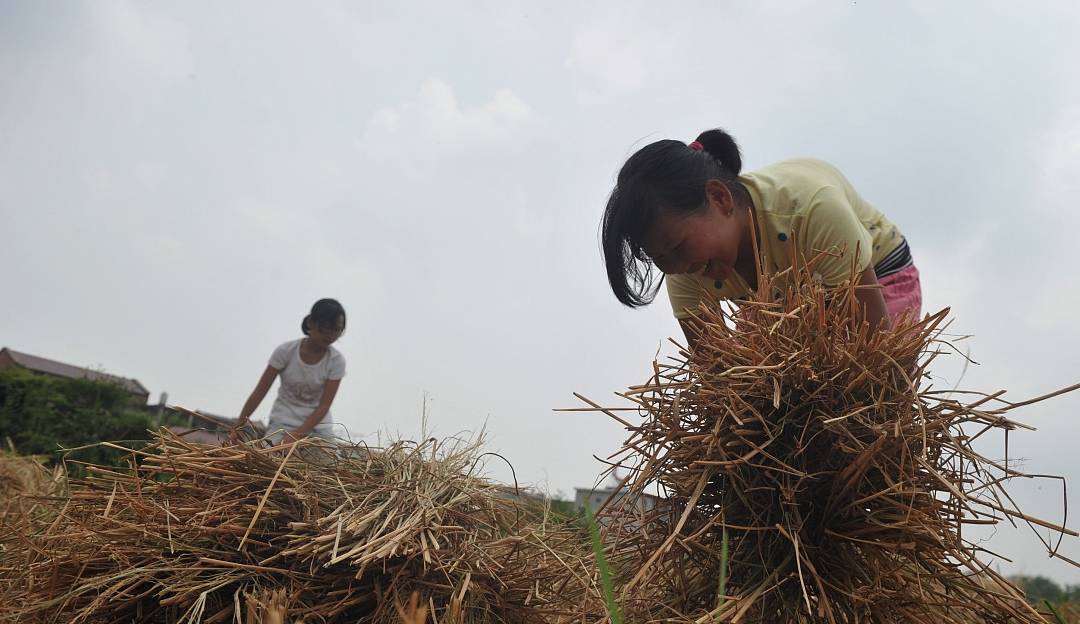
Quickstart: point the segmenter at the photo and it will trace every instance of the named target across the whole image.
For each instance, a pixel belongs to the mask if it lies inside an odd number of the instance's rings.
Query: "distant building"
[[[91,369],[80,367],[33,355],[20,352],[5,347],[0,350],[0,369],[11,368],[20,368],[39,374],[68,379],[87,379],[112,383],[126,390],[131,396],[132,403],[142,406],[147,404],[149,397],[149,391],[136,379],[122,377]]]
[[[625,487],[617,491],[614,487],[591,489],[575,488],[575,499],[574,503],[575,509],[580,510],[588,508],[591,513],[596,514],[600,507],[610,499],[609,507],[615,506],[630,493]],[[637,497],[635,505],[638,512],[643,514],[654,509],[662,499],[656,496],[647,494],[642,494]]]

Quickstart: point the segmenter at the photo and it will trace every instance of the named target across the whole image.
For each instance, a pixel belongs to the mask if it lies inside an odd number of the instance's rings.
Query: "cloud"
[[[0,103],[0,115],[9,120],[4,139],[19,146],[20,161],[40,159],[53,165],[85,156],[89,152],[81,148],[94,141],[99,134],[121,137],[120,127],[138,125],[158,104],[175,102],[175,85],[189,78],[195,67],[188,29],[182,21],[158,11],[153,5],[122,0],[107,0],[100,2],[67,5],[57,10],[48,3],[28,3],[12,32],[0,35],[0,88],[7,96]],[[66,152],[58,157],[45,148],[52,140],[64,143]],[[94,146],[100,154],[116,151]],[[160,131],[158,127],[142,127],[143,131]]]
[[[443,157],[461,153],[477,148],[506,150],[513,147],[529,137],[536,124],[536,117],[529,104],[508,89],[497,90],[489,101],[471,108],[461,107],[452,87],[445,80],[431,79],[424,83],[415,97],[394,107],[381,109],[372,115],[368,124],[366,140],[380,142],[390,139],[406,145],[416,154],[433,153]]]
[[[822,8],[820,4],[800,1],[774,3],[770,1],[741,5],[718,5],[693,19],[655,3],[635,2],[614,4],[590,3],[584,14],[574,17],[575,26],[565,65],[577,87],[579,100],[586,103],[604,102],[649,91],[654,102],[674,98],[704,100],[711,106],[760,108],[762,89],[779,90],[789,94],[800,87],[820,92],[823,82],[844,77],[848,58],[828,55],[828,48],[820,43],[838,15],[835,8]],[[752,61],[747,58],[748,50],[761,50]],[[725,94],[722,99],[714,97],[718,91]]]
[[[1040,185],[1042,189],[1043,201],[1040,205],[1047,206],[1054,212],[1054,216],[1060,216],[1061,205],[1067,197],[1073,197],[1080,189],[1080,110],[1080,105],[1074,105],[1063,109],[1044,134],[1041,152],[1044,156],[1041,165]],[[1066,217],[1080,222],[1080,212],[1072,209],[1063,213]]]
[[[132,65],[138,65],[152,74],[168,80],[186,78],[195,69],[187,29],[181,22],[155,10],[149,5],[128,0],[108,0],[96,4],[97,10],[95,17],[103,35],[112,48],[112,52]]]
[[[578,85],[580,96],[586,99],[611,97],[632,93],[642,88],[659,72],[670,65],[683,39],[693,34],[658,15],[646,13],[644,4],[628,4],[619,8],[594,6],[589,13],[581,17],[574,33],[569,53],[565,63]]]
[[[1048,127],[1038,148],[1042,156],[1031,206],[1016,206],[1014,218],[1035,221],[1039,236],[1038,245],[1029,250],[1017,250],[1029,259],[1018,272],[1018,277],[1033,284],[1024,320],[1026,326],[1032,330],[1062,337],[1080,338],[1080,328],[1075,324],[1076,310],[1080,308],[1080,290],[1074,277],[1076,238],[1080,228],[1080,211],[1076,208],[1075,199],[1080,191],[1080,106],[1073,105],[1063,109]]]

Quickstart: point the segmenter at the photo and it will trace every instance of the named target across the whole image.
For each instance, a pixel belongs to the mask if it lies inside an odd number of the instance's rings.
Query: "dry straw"
[[[942,340],[948,310],[873,333],[857,321],[856,287],[823,288],[812,279],[812,262],[776,276],[760,276],[756,295],[735,312],[704,305],[697,315],[695,348],[666,364],[656,364],[650,382],[621,393],[643,417],[639,420],[585,401],[623,423],[631,435],[610,461],[628,473],[624,481],[628,495],[607,505],[609,556],[620,575],[621,600],[627,621],[721,622],[934,623],[1043,622],[1017,589],[982,562],[991,554],[965,536],[965,527],[1009,521],[1073,536],[1073,531],[1021,512],[1004,488],[1008,480],[1023,476],[1014,466],[979,454],[972,443],[990,434],[1030,428],[1008,418],[1013,405],[995,394],[944,392],[929,385],[928,365],[948,347]],[[649,494],[662,496],[662,502],[650,511]],[[1058,543],[1046,542],[1054,557]]]
[[[47,468],[43,457],[19,456],[13,452],[0,452],[0,579],[19,571],[19,554],[26,545],[20,537],[36,532],[55,519],[56,502],[64,500],[66,480],[62,467]],[[5,617],[0,613],[0,622]]]
[[[456,623],[580,621],[584,613],[604,611],[592,570],[587,533],[580,526],[547,516],[542,509],[477,476],[477,445],[397,442],[382,449],[333,447],[306,440],[285,449],[250,443],[222,448],[192,444],[163,432],[147,449],[131,450],[133,469],[87,466],[88,478],[72,482],[70,496],[48,526],[24,529],[18,537],[21,545],[0,583],[0,601],[15,622],[150,622],[274,624],[288,622],[400,622],[406,612],[435,622]]]
[[[6,517],[10,514],[27,512],[38,506],[42,497],[62,496],[65,489],[66,479],[61,467],[48,468],[44,457],[18,455],[13,451],[0,451],[0,518]]]

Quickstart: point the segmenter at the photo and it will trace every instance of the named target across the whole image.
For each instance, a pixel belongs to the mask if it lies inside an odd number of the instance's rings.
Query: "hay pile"
[[[628,496],[608,507],[609,556],[620,575],[621,599],[628,621],[895,623],[1043,622],[1017,589],[981,562],[981,546],[965,540],[964,526],[1010,520],[1073,535],[1057,525],[1025,515],[1013,505],[1003,485],[1020,474],[1014,468],[976,453],[971,443],[981,435],[1026,427],[1005,417],[1012,406],[997,394],[955,393],[927,388],[927,365],[939,354],[946,311],[872,335],[853,321],[856,302],[851,286],[827,290],[814,284],[805,265],[781,277],[788,285],[762,275],[759,293],[786,288],[786,298],[760,297],[730,314],[715,306],[701,308],[696,349],[669,365],[656,365],[653,379],[624,393],[645,418],[638,424],[605,409],[632,433],[621,451],[611,457],[614,465],[632,470],[625,479]],[[664,495],[664,502],[648,512],[647,493]]]
[[[48,468],[43,457],[17,455],[13,452],[0,452],[0,578],[15,569],[18,551],[24,546],[19,543],[19,537],[35,531],[55,518],[54,502],[64,496],[66,485],[66,477],[61,466]]]
[[[0,451],[0,518],[15,512],[16,508],[21,510],[28,505],[33,506],[40,502],[36,498],[63,495],[66,480],[62,467],[48,468],[44,457],[19,455],[13,451]]]
[[[150,446],[134,452],[134,470],[89,465],[87,478],[71,482],[69,499],[51,525],[21,534],[20,562],[0,580],[0,600],[14,622],[228,622],[401,622],[411,597],[418,596],[420,609],[440,622],[550,622],[572,619],[603,608],[595,589],[587,534],[575,525],[549,518],[504,489],[476,476],[476,446],[399,442],[382,449],[329,447],[306,439],[286,451],[252,443],[228,447],[199,446],[163,432]]]

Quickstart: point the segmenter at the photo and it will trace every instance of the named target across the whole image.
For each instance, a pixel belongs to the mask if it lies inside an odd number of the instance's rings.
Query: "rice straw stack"
[[[62,467],[47,468],[43,457],[22,456],[12,452],[0,452],[0,577],[15,569],[16,554],[23,546],[19,541],[19,536],[32,533],[55,518],[54,502],[64,496],[66,485],[66,477]]]
[[[702,306],[696,321],[696,347],[666,364],[656,364],[651,380],[622,394],[640,414],[640,420],[587,400],[590,406],[622,422],[630,434],[622,449],[610,457],[613,467],[630,470],[624,480],[626,495],[606,506],[608,555],[619,574],[620,598],[628,622],[909,623],[1043,622],[1015,587],[983,563],[991,553],[965,536],[967,526],[1023,522],[1059,537],[1046,545],[1054,557],[1061,535],[1077,535],[1054,522],[1028,516],[1015,506],[1004,486],[1022,474],[1006,461],[982,456],[972,445],[979,438],[1030,428],[1009,418],[1011,409],[1034,402],[1008,403],[1000,395],[939,390],[929,385],[928,365],[949,346],[942,339],[948,310],[871,334],[856,318],[855,286],[825,288],[814,282],[812,262],[775,276],[760,275],[757,295],[734,312],[715,305]],[[659,505],[646,504],[646,494],[662,497]]]
[[[603,613],[602,601],[595,588],[587,533],[575,524],[550,517],[509,490],[478,477],[476,443],[397,442],[380,449],[332,446],[308,439],[288,447],[269,448],[256,442],[224,447],[197,445],[162,431],[149,447],[131,451],[132,469],[88,466],[88,478],[71,482],[69,499],[57,505],[55,521],[43,527],[25,527],[17,537],[20,546],[0,579],[0,600],[12,622],[151,622],[212,623],[345,622],[376,623],[400,622],[410,601],[433,621],[467,623],[580,621],[587,613]]]

